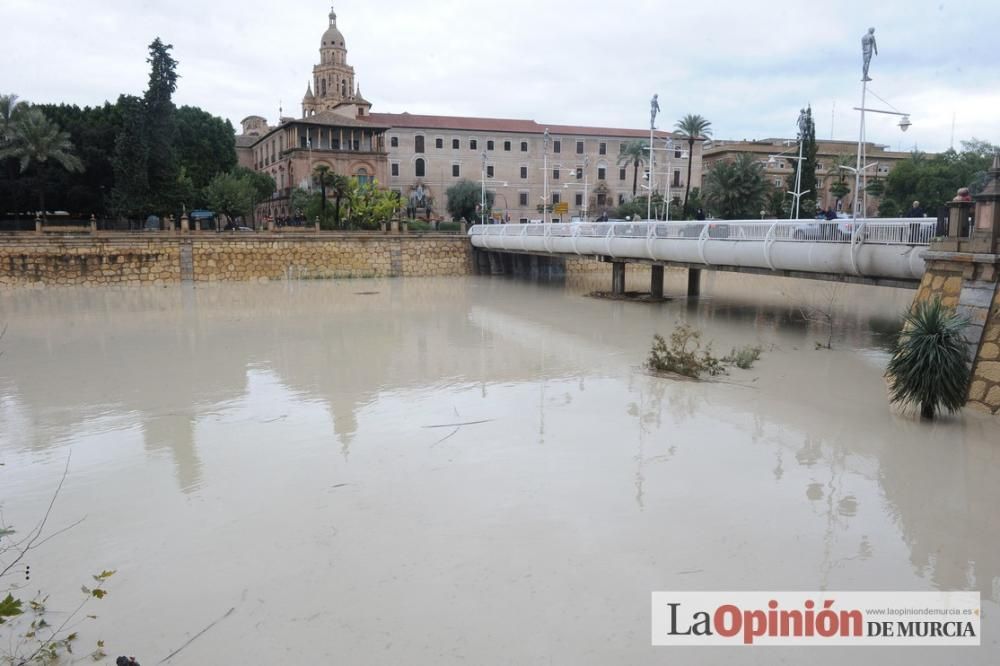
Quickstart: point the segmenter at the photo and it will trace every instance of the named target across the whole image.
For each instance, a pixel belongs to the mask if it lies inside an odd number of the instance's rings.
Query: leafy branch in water
[[[711,342],[702,348],[701,331],[693,328],[687,322],[676,326],[671,334],[669,343],[660,335],[654,335],[652,347],[645,367],[655,372],[670,372],[697,380],[704,374],[715,376],[727,373],[726,366],[735,365],[742,369],[749,369],[760,357],[761,351],[760,347],[748,346],[733,350],[726,357],[720,358],[711,355]]]
[[[78,640],[77,625],[85,619],[97,617],[92,615],[80,618],[84,607],[93,599],[103,599],[107,594],[105,584],[115,571],[104,571],[93,576],[96,585],[82,587],[83,597],[75,609],[64,617],[63,621],[56,627],[47,620],[47,595],[40,593],[26,603],[14,594],[25,585],[12,581],[14,575],[23,573],[25,581],[30,579],[30,567],[25,561],[26,556],[57,536],[80,524],[83,518],[51,533],[45,531],[54,506],[68,475],[70,459],[67,458],[66,466],[41,520],[19,540],[12,536],[18,533],[0,517],[0,594],[6,594],[0,601],[0,663],[23,665],[52,663],[65,654],[73,654],[73,644]],[[104,659],[103,643],[99,641],[97,649],[90,655],[96,660]],[[8,633],[6,641],[1,636]]]

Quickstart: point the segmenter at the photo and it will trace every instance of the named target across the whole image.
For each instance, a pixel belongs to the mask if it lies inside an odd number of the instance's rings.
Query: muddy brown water
[[[583,294],[608,285],[590,278],[549,285],[499,278],[376,280],[221,285],[203,288],[12,291],[0,293],[0,320],[9,326],[0,346],[0,494],[6,521],[24,529],[40,517],[69,457],[69,473],[50,520],[51,529],[86,519],[33,554],[27,588],[51,591],[50,608],[70,608],[79,585],[101,569],[116,569],[107,598],[87,608],[100,617],[79,627],[84,649],[100,636],[111,652],[155,664],[218,619],[169,663],[530,664],[796,663],[994,664],[1000,661],[1000,422],[969,413],[927,425],[888,407],[883,374],[890,342],[911,291],[723,274],[705,274],[701,301],[652,305],[595,300]],[[984,599],[983,647],[973,649],[685,649],[649,647],[651,590],[978,590]],[[677,382],[649,376],[640,369],[654,332],[667,334],[678,320],[695,324],[720,353],[747,343],[764,347],[759,363],[716,382]],[[683,275],[669,273],[667,294],[683,294]],[[815,349],[829,338],[826,314],[833,315],[832,350]]]

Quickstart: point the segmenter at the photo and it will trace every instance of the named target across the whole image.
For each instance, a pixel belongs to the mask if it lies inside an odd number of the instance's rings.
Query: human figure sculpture
[[[660,107],[658,103],[658,94],[654,94],[650,102],[650,111],[651,117],[650,121],[651,125],[651,129],[655,127],[655,119],[657,114],[660,110]]]
[[[873,54],[878,56],[877,44],[874,36],[875,28],[871,27],[862,39],[863,57],[863,81],[871,81],[868,75],[870,63]]]

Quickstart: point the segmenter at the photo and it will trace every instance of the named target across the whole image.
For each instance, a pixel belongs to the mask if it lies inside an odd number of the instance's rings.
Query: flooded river
[[[107,598],[86,608],[100,617],[79,627],[84,649],[103,637],[109,651],[153,665],[183,647],[170,664],[396,664],[405,665],[753,663],[996,664],[1000,659],[1000,423],[971,413],[926,426],[889,408],[882,376],[892,335],[913,292],[727,274],[705,274],[701,301],[653,305],[596,300],[584,294],[611,281],[538,284],[501,278],[375,280],[222,285],[204,288],[0,292],[0,352],[0,496],[6,521],[23,529],[40,519],[69,460],[68,474],[49,521],[50,532],[85,519],[32,554],[27,588],[49,591],[51,608],[72,608],[80,584],[102,569],[115,569]],[[650,592],[656,590],[979,590],[984,600],[982,648],[675,649],[650,647]],[[654,333],[668,334],[680,320],[694,324],[718,352],[753,343],[765,350],[755,366],[712,382],[679,382],[649,376],[640,369]],[[683,294],[683,274],[670,274],[667,293]]]

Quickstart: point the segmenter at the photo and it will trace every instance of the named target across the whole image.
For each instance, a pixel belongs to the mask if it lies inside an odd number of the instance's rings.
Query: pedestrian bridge
[[[624,277],[624,263],[673,264],[695,269],[704,268],[903,286],[913,286],[920,281],[925,269],[923,255],[935,235],[936,220],[895,219],[818,221],[802,220],[759,221],[659,221],[625,222],[473,225],[469,232],[472,245],[480,250],[534,254],[595,257],[619,265]]]

